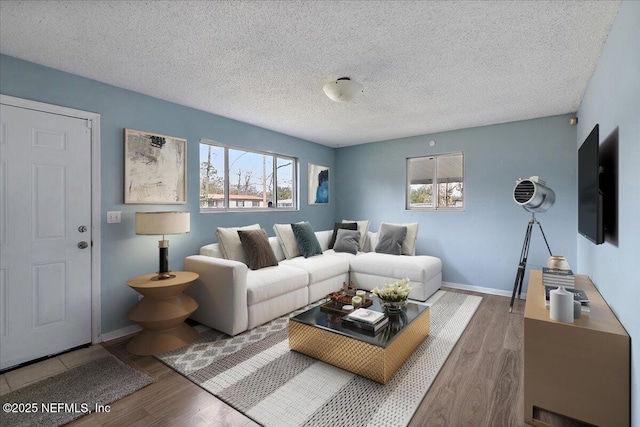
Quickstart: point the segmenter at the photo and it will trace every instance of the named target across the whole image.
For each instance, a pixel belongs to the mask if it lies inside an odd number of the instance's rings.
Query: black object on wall
[[[618,198],[617,181],[618,159],[618,128],[614,130],[601,145],[599,141],[599,125],[596,124],[579,149],[578,158],[578,232],[595,244],[601,244],[607,241],[617,245],[617,212]]]

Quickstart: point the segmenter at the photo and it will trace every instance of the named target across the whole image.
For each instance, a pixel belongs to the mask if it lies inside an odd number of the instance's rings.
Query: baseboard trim
[[[482,293],[487,294],[509,297],[509,299],[512,295],[512,291],[502,289],[482,287],[476,286],[443,281],[441,286],[457,289]],[[526,293],[521,293],[521,299],[526,299]]]
[[[142,327],[138,325],[130,325],[130,326],[106,333],[102,333],[101,337],[103,342],[105,342],[120,338],[125,336],[130,335],[142,330]]]

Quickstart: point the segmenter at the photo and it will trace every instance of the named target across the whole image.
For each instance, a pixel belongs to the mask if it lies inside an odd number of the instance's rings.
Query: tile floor
[[[40,362],[7,372],[0,376],[0,396],[19,389],[36,382],[63,372],[90,361],[110,354],[103,346],[98,344],[54,357]]]

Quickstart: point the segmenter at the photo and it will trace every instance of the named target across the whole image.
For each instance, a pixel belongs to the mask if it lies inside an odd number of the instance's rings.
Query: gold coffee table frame
[[[289,319],[289,348],[335,366],[368,378],[380,383],[386,384],[422,341],[429,335],[430,327],[430,310],[427,306],[418,316],[394,336],[386,346],[373,344],[362,339],[362,334],[356,332],[350,333],[341,333],[328,327],[307,324],[293,318]],[[319,310],[318,306],[310,310]]]

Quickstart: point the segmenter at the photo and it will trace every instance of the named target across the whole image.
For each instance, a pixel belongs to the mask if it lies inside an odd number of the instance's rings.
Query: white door
[[[54,354],[91,342],[91,131],[88,120],[2,105],[0,114],[0,370],[34,359]],[[87,247],[83,249],[81,242],[86,242]]]

